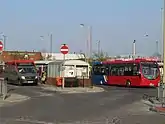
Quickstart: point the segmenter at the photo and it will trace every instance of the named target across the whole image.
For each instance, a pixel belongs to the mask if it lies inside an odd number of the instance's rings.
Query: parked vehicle
[[[92,67],[92,83],[97,85],[106,84],[107,82],[107,74],[108,70],[109,70],[107,65],[105,64],[102,63],[104,62],[93,62]]]
[[[7,62],[5,64],[5,71],[4,76],[7,81],[9,82],[7,83],[13,83],[17,84],[22,85],[26,83],[34,84],[37,85],[38,83],[38,79],[37,70],[35,66],[34,61],[28,60],[15,60]]]
[[[103,64],[107,65],[109,69],[108,76],[108,80],[107,84],[112,85],[119,85],[132,86],[157,87],[159,82],[160,82],[160,72],[159,67],[157,62],[155,61],[144,59],[131,59],[129,60],[119,60],[107,61],[103,63]]]

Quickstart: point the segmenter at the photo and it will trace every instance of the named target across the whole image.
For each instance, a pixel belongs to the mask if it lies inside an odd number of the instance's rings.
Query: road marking
[[[35,95],[30,98],[35,98],[47,96],[53,96],[55,94],[51,93],[53,94],[49,93],[46,93],[38,91],[37,93],[37,91],[32,93],[36,94],[35,93],[39,95]]]
[[[19,119],[15,119],[15,121],[20,122],[27,122],[37,124],[53,124],[55,123],[42,121],[37,120],[25,119],[21,118]]]

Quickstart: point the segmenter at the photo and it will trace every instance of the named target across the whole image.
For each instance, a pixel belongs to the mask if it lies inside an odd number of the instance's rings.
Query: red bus
[[[17,84],[22,85],[26,83],[34,84],[37,85],[38,83],[38,76],[37,71],[35,66],[34,61],[30,60],[12,60],[14,61],[9,61],[5,63],[5,70],[4,74],[5,78],[8,82],[9,83],[13,83]]]
[[[108,73],[107,77],[108,79],[107,84],[110,85],[119,85],[126,86],[130,86],[153,87],[157,87],[159,82],[160,82],[160,73],[158,63],[155,61],[144,59],[131,59],[129,60],[118,60],[108,61],[102,62],[107,65],[108,65],[108,69],[109,68],[107,73]]]

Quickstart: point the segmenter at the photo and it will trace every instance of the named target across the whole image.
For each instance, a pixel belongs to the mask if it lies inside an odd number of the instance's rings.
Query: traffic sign
[[[3,51],[3,44],[1,40],[0,43],[0,51]]]
[[[69,51],[69,47],[65,44],[63,44],[60,49],[61,53],[65,55],[66,53],[67,55]]]

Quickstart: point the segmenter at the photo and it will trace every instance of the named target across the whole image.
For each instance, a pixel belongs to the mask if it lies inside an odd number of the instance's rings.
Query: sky
[[[60,52],[60,48],[61,44],[68,44],[70,52],[74,52],[85,51],[86,47],[85,46],[87,38],[88,26],[92,26],[92,50],[97,51],[98,40],[100,40],[100,45],[102,50],[110,55],[117,55],[121,54],[123,55],[127,54],[132,53],[132,46],[133,40],[136,40],[136,49],[137,53],[145,55],[152,55],[156,50],[156,40],[160,41],[159,42],[159,52],[161,52],[162,42],[162,14],[161,8],[163,8],[163,0],[0,0],[1,7],[0,16],[0,32],[7,36],[6,45],[6,50],[25,50],[30,51],[34,50],[41,51],[50,51],[50,32],[53,36],[53,52]],[[80,24],[85,24],[84,28],[80,27]],[[145,34],[148,34],[148,37],[145,37]],[[43,38],[39,37],[43,35]]]

